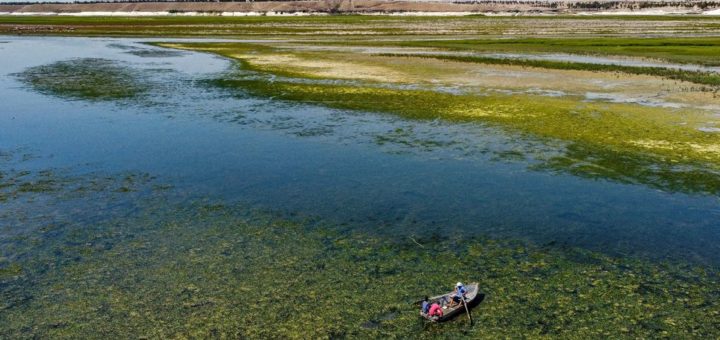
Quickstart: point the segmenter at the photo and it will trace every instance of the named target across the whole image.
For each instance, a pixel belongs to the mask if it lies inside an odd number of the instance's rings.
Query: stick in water
[[[418,245],[423,248],[425,248],[425,247],[414,239],[413,236],[409,236],[409,237],[412,241]]]
[[[470,313],[468,308],[466,300],[464,296],[460,296],[462,297],[463,304],[465,308],[470,324],[471,326],[473,323],[473,321]]]

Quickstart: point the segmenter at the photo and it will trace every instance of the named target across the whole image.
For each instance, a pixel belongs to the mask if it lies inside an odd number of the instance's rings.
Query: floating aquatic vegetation
[[[51,64],[32,67],[15,75],[22,81],[37,91],[42,93],[70,99],[77,99],[97,101],[130,99],[138,97],[148,91],[149,87],[141,81],[139,74],[130,68],[115,61],[95,58],[83,58],[57,62]]]

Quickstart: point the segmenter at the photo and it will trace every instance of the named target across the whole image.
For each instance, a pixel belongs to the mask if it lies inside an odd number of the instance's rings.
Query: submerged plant
[[[615,258],[583,250],[554,246],[539,246],[516,240],[481,238],[447,238],[431,235],[409,238],[385,238],[362,231],[341,232],[331,225],[296,223],[238,205],[204,200],[170,206],[165,198],[142,200],[137,215],[121,211],[106,221],[89,224],[78,221],[67,221],[48,234],[30,234],[30,241],[15,242],[12,249],[20,255],[12,264],[0,265],[0,293],[5,299],[0,316],[0,337],[93,337],[98,334],[114,337],[241,337],[260,338],[405,337],[434,338],[526,336],[587,337],[717,337],[718,308],[717,272],[680,263],[655,263],[629,258]],[[415,302],[423,296],[446,292],[457,281],[478,282],[487,299],[472,311],[476,324],[470,328],[463,317],[442,325],[422,325]]]
[[[97,100],[107,100],[130,99],[138,96],[149,90],[148,86],[141,82],[138,74],[129,68],[111,60],[92,58],[84,58],[57,62],[50,64],[33,67],[15,75],[22,81],[37,91],[42,93],[70,99]]]

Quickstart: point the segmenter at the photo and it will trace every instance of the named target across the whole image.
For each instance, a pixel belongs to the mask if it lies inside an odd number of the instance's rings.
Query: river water
[[[562,173],[533,170],[536,159],[551,155],[563,146],[519,136],[476,123],[455,123],[440,121],[416,121],[369,112],[353,112],[274,100],[211,87],[204,82],[232,71],[233,63],[213,55],[185,52],[166,52],[136,39],[64,38],[21,38],[0,38],[0,150],[28,155],[20,164],[5,160],[4,169],[36,171],[55,169],[69,175],[147,173],[180,194],[248,204],[293,218],[309,218],[347,230],[361,230],[389,237],[436,234],[519,238],[540,244],[561,244],[617,255],[686,260],[713,265],[720,263],[720,202],[716,195],[661,191],[646,185],[620,183],[601,178],[588,179]],[[79,58],[102,58],[137,71],[152,88],[146,100],[97,101],[72,99],[42,94],[18,80],[17,74],[30,67]],[[35,226],[14,220],[12,228],[13,233],[29,232]],[[75,207],[89,217],[99,212],[79,206]],[[13,202],[14,209],[23,210],[22,202]],[[30,203],[24,213],[33,215]]]

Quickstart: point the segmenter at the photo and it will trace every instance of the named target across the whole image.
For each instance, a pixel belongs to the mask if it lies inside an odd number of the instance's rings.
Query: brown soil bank
[[[126,14],[172,14],[193,13],[209,15],[227,13],[271,13],[276,14],[311,13],[360,13],[371,14],[416,12],[437,13],[460,13],[551,14],[600,13],[630,13],[645,14],[649,13],[700,14],[720,7],[720,1],[548,1],[416,1],[348,0],[320,0],[316,1],[278,1],[244,2],[140,2],[42,4],[0,4],[0,13],[23,14],[69,14],[87,12],[110,13],[119,15]]]

